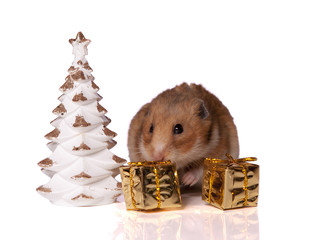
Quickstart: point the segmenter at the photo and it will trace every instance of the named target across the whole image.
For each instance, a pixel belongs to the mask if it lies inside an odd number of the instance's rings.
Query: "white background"
[[[111,151],[127,159],[127,132],[130,120],[139,108],[162,91],[185,81],[203,84],[206,88],[219,97],[230,110],[238,127],[242,157],[257,156],[261,171],[259,206],[257,210],[260,239],[332,239],[333,219],[333,175],[334,159],[333,155],[334,117],[333,112],[334,44],[334,1],[282,0],[278,1],[40,1],[0,1],[0,26],[1,130],[0,217],[2,221],[0,239],[121,239],[124,234],[116,227],[125,211],[121,203],[102,207],[82,208],[66,208],[54,206],[36,193],[35,188],[47,182],[48,178],[38,169],[37,162],[51,155],[43,136],[54,128],[48,123],[56,117],[51,112],[58,104],[59,88],[63,83],[73,59],[71,46],[67,41],[81,31],[92,41],[88,48],[89,54],[87,58],[103,97],[101,104],[109,111],[107,115],[113,121],[108,127],[119,134],[115,139],[118,143]],[[216,239],[208,235],[206,239]]]

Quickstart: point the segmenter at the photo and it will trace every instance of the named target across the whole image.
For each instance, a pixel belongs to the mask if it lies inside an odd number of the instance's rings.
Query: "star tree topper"
[[[69,39],[70,44],[73,46],[73,50],[72,52],[75,56],[74,62],[76,62],[79,60],[85,59],[85,55],[89,54],[88,53],[87,46],[90,44],[91,40],[85,38],[85,37],[82,32],[78,32],[78,33],[75,39]]]

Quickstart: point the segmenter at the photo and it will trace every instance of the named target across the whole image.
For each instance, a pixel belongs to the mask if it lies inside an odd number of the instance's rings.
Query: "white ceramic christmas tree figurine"
[[[44,137],[52,141],[47,145],[53,153],[48,157],[38,163],[44,173],[51,177],[48,183],[37,188],[38,192],[55,204],[66,206],[90,206],[108,204],[114,202],[121,193],[121,184],[114,177],[119,174],[119,167],[127,161],[118,157],[109,151],[116,143],[113,139],[117,134],[106,127],[111,120],[104,115],[108,112],[98,103],[102,98],[98,93],[99,87],[93,82],[94,78],[91,73],[92,71],[85,57],[90,40],[86,39],[80,31],[75,38],[69,40],[73,47],[74,61],[68,71],[69,75],[66,77],[66,81],[59,89],[64,93],[58,99],[62,102],[52,112],[59,116],[50,123],[56,128]]]

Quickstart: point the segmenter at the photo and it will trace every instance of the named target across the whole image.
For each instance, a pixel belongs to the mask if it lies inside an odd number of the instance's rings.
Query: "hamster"
[[[170,160],[176,164],[177,170],[182,184],[186,186],[201,186],[203,173],[203,162],[206,157],[217,158],[225,158],[225,154],[228,153],[234,158],[238,158],[239,152],[239,144],[237,130],[232,117],[229,111],[218,98],[208,91],[201,85],[183,83],[171,89],[166,90],[160,94],[149,103],[145,104],[136,114],[131,121],[128,133],[128,143],[129,157],[131,161],[159,161]]]

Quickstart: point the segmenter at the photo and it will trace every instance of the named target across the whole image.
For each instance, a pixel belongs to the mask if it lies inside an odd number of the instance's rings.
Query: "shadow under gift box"
[[[129,166],[120,167],[120,170],[125,203],[128,210],[150,210],[160,208],[170,208],[181,207],[181,197],[178,177],[175,164],[168,161],[162,162],[129,162]]]
[[[233,159],[230,155],[226,155],[230,158],[225,160],[208,158],[204,160],[202,195],[202,199],[214,206],[223,209],[229,209],[250,206],[257,206],[259,189],[259,166],[255,164],[249,163],[246,161],[256,161],[256,158],[251,158]]]

